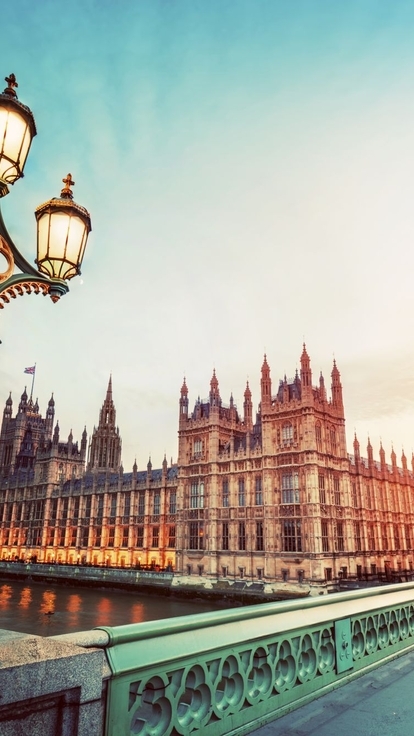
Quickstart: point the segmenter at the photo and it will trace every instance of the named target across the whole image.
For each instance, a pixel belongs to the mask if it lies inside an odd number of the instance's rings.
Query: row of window
[[[277,430],[277,440],[279,445],[281,440],[284,445],[288,445],[295,441],[297,432],[291,422],[287,422],[282,425],[282,428]],[[326,439],[328,450],[331,454],[337,454],[337,436],[336,429],[332,426],[326,427]],[[322,452],[322,425],[318,421],[315,426],[315,435],[317,450]],[[203,441],[199,438],[194,440],[193,445],[193,453],[196,458],[202,456],[204,448]]]
[[[70,518],[76,520],[81,516],[89,519],[92,514],[92,496],[88,495],[81,500],[79,496],[73,497],[71,505],[70,498],[52,499],[49,508],[49,518],[53,521],[59,518],[63,520]],[[0,504],[0,521],[11,521],[14,512],[14,519],[18,521],[25,519],[43,519],[45,514],[45,499],[41,501]],[[113,517],[118,515],[131,516],[131,497],[129,492],[119,498],[117,494],[110,495],[106,508],[108,516]],[[161,492],[155,492],[150,496],[151,506],[150,512],[154,515],[161,515]],[[94,504],[95,518],[100,519],[104,518],[105,500],[103,495],[98,495]],[[141,492],[138,495],[138,502],[136,508],[137,515],[145,515],[145,493]],[[168,514],[176,514],[176,491],[169,493],[168,504]]]
[[[104,546],[109,547],[115,547],[115,525],[104,528],[98,525],[92,528],[88,526],[78,527],[74,526],[68,530],[64,527],[57,528],[51,527],[47,530],[46,539],[46,546],[79,546],[85,548],[89,546],[96,547]],[[40,546],[42,542],[43,527],[32,527],[28,529],[6,529],[0,532],[0,543],[7,545],[25,545]],[[138,548],[144,548],[144,527],[139,525],[131,536],[131,546]],[[118,543],[120,547],[126,548],[130,547],[130,526],[123,526],[118,534]],[[153,548],[158,548],[160,540],[160,530],[159,526],[153,526],[147,539],[147,545]],[[176,544],[176,530],[175,525],[171,525],[167,527],[166,547],[175,548]]]
[[[301,520],[285,520],[282,525],[282,547],[283,551],[292,552],[298,552],[302,551]],[[204,523],[199,521],[189,522],[189,549],[194,550],[204,550]],[[264,525],[262,520],[255,523],[255,532],[254,539],[250,541],[250,548],[256,551],[264,551],[265,547],[264,538]],[[244,552],[247,548],[246,522],[238,522],[236,529],[237,539],[237,549]],[[219,548],[224,551],[230,550],[230,527],[229,522],[222,522],[221,527],[221,543]]]
[[[260,475],[255,477],[254,494],[254,503],[258,506],[263,505],[262,479]],[[246,497],[245,478],[238,478],[237,495],[238,506],[242,507],[246,506]],[[229,481],[226,477],[222,482],[222,507],[227,508],[231,505],[230,500]]]

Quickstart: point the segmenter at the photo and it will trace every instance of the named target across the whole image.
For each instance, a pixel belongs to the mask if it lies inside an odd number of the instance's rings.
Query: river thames
[[[19,632],[46,636],[50,636],[86,630],[105,625],[112,626],[140,622],[217,610],[213,605],[203,601],[184,601],[156,595],[141,595],[133,593],[91,588],[53,585],[42,583],[11,581],[0,581],[0,628]]]

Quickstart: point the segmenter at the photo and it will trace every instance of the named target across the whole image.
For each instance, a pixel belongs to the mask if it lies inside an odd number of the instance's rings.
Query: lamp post
[[[0,254],[6,259],[6,269],[0,273],[0,309],[13,298],[26,293],[40,293],[51,296],[53,303],[69,291],[66,281],[81,273],[80,269],[91,225],[90,217],[87,210],[74,202],[71,188],[75,184],[70,173],[63,181],[64,185],[59,198],[53,198],[37,208],[35,214],[37,225],[37,269],[22,256],[8,233],[0,210]],[[14,73],[4,79],[9,85],[0,96],[0,198],[9,194],[9,186],[23,176],[23,171],[32,140],[36,133],[35,121],[30,109],[18,101],[15,90],[18,86]],[[21,273],[13,274],[16,266]]]

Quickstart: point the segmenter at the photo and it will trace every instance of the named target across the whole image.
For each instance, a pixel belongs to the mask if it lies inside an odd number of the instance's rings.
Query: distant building
[[[382,446],[378,463],[368,441],[367,458],[362,458],[356,436],[352,455],[347,454],[342,386],[335,360],[331,374],[331,395],[328,399],[322,374],[314,387],[309,357],[304,345],[299,370],[289,381],[285,376],[273,394],[269,366],[265,356],[261,371],[261,392],[259,408],[254,413],[251,390],[247,382],[241,414],[230,396],[229,405],[223,404],[214,370],[207,399],[197,399],[190,413],[186,380],[180,392],[178,462],[154,470],[150,459],[146,470],[138,472],[135,462],[131,473],[124,473],[121,461],[121,442],[112,395],[111,379],[86,458],[87,437],[84,429],[80,450],[70,434],[67,443],[60,443],[57,423],[54,427],[54,402],[51,398],[44,420],[25,392],[13,419],[11,396],[6,402],[0,436],[0,558],[36,556],[39,561],[128,566],[171,567],[182,574],[267,581],[286,580],[318,582],[335,578],[413,569],[414,473],[403,452],[399,468],[394,449],[388,466]]]
[[[80,449],[70,433],[67,443],[59,443],[59,425],[54,423],[54,399],[50,400],[45,420],[41,417],[37,403],[34,407],[24,391],[16,417],[12,418],[12,399],[7,399],[0,436],[0,558],[36,558],[40,561],[129,566],[175,567],[176,466],[168,467],[165,458],[161,470],[153,470],[150,460],[145,472],[138,472],[136,462],[131,473],[124,474],[121,462],[121,442],[112,395],[112,382],[110,378],[99,420],[98,428],[94,428],[87,458],[87,433],[83,431]]]

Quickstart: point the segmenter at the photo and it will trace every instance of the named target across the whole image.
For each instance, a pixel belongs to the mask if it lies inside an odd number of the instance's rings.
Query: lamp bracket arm
[[[22,256],[8,232],[2,215],[1,208],[0,209],[0,234],[7,243],[12,253],[15,265],[25,274],[36,277],[37,281],[43,279],[38,270],[33,266]],[[43,280],[46,282],[49,280],[45,279]]]
[[[34,276],[24,273],[12,275],[0,284],[0,309],[3,309],[5,305],[18,296],[31,293],[49,295],[53,302],[59,301],[60,297],[66,294],[69,289],[66,283],[60,279],[50,279],[38,273]]]

